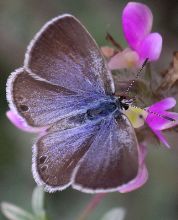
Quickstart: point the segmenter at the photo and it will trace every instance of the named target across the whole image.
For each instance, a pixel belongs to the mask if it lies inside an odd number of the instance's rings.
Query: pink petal
[[[144,145],[140,145],[139,154],[139,168],[137,176],[131,181],[129,183],[125,184],[118,188],[118,191],[122,193],[130,192],[131,191],[135,190],[139,188],[146,183],[146,182],[148,178],[148,172],[146,167],[144,163],[144,160],[147,152],[145,147]]]
[[[104,57],[109,58],[110,58],[114,55],[115,51],[114,48],[112,48],[107,46],[103,46],[100,48],[102,53],[104,56]]]
[[[166,116],[176,120],[178,120],[178,118],[177,113],[167,112],[165,110],[169,109],[175,106],[176,105],[176,101],[174,98],[170,97],[164,99],[159,102],[158,102],[147,108],[149,111],[153,112],[153,113],[149,113],[146,119],[146,123],[154,130],[161,130],[175,126],[177,124],[176,122],[172,122],[167,119],[166,119],[162,117],[161,116]],[[159,114],[160,116],[159,116],[155,115],[154,112]]]
[[[156,33],[152,33],[145,37],[145,38],[141,43],[137,51],[140,56],[141,60],[145,60],[147,57],[149,60],[150,61],[155,61],[159,59],[162,48],[162,38],[160,34]]]
[[[123,51],[118,53],[114,56],[112,57],[108,63],[108,66],[110,70],[118,69],[129,68],[135,67],[137,66],[139,62],[139,58],[138,54],[134,51],[128,48]]]
[[[148,109],[152,111],[159,112],[160,112],[160,110],[162,111],[173,108],[176,104],[176,100],[172,97],[167,97],[169,98],[166,98],[150,106]]]
[[[6,112],[6,115],[8,119],[9,119],[12,124],[21,130],[27,132],[35,133],[38,132],[42,132],[47,129],[45,128],[38,128],[32,127],[28,125],[27,124],[23,118],[18,115],[14,112],[10,110]]]
[[[167,116],[175,120],[174,122],[170,122],[170,121],[166,123],[162,124],[162,125],[160,129],[161,130],[163,130],[168,129],[174,127],[178,125],[178,113],[172,112],[168,112]]]
[[[154,130],[152,129],[155,134],[162,143],[168,148],[170,148],[170,146],[164,136],[163,136],[162,132],[158,130]]]
[[[178,113],[162,111],[159,112],[160,116],[157,116],[153,114],[149,114],[146,119],[147,124],[153,129],[156,130],[163,130],[176,126],[178,123]],[[169,119],[163,118],[164,116],[168,117],[175,120],[176,121],[170,121]]]
[[[152,113],[149,113],[149,114],[146,119],[146,122],[149,126],[150,127],[155,130],[163,130],[161,129],[164,124],[165,126],[165,124],[170,122],[170,121],[162,117],[161,118],[161,115],[164,116],[162,115],[166,116],[166,112],[159,112],[159,114],[160,116],[158,116]],[[155,113],[157,112],[155,111],[154,111]]]
[[[170,148],[170,146],[165,138],[160,130],[156,129],[157,124],[156,123],[158,122],[155,122],[155,126],[153,123],[154,122],[150,123],[149,121],[147,122],[149,127],[150,127],[153,132],[164,145],[168,148]]]
[[[122,24],[125,37],[128,43],[131,48],[137,50],[138,47],[139,49],[139,45],[144,38],[150,33],[152,26],[153,20],[153,16],[151,10],[145,5],[141,3],[133,2],[129,2],[126,6],[123,11],[122,18]]]
[[[140,168],[136,178],[128,183],[129,184],[126,184],[118,188],[118,191],[122,193],[130,192],[131,191],[135,190],[139,188],[143,185],[145,184],[148,179],[148,173],[147,169],[145,165],[143,165],[142,168]]]

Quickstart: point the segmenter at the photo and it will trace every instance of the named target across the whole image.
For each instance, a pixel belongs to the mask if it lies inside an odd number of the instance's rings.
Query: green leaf
[[[44,208],[44,192],[42,187],[36,187],[33,192],[32,197],[32,208],[34,213],[37,218],[37,219],[44,220],[46,219],[46,216]]]
[[[125,214],[125,209],[121,208],[114,208],[112,209],[106,213],[102,219],[103,220],[123,220],[125,216],[126,212]]]
[[[33,215],[32,215],[24,210],[14,205],[9,203],[4,202],[2,203],[1,204],[1,210],[5,217],[10,220],[34,220],[34,219]]]

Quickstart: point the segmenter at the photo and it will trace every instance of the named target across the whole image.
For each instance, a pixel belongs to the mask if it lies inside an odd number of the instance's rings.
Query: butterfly
[[[75,189],[88,193],[109,192],[117,191],[119,187],[132,181],[137,175],[139,167],[139,148],[135,132],[129,120],[122,111],[129,107],[129,100],[122,96],[116,98],[113,79],[106,62],[94,40],[82,24],[73,16],[68,14],[64,14],[53,19],[46,23],[36,35],[28,46],[23,67],[18,69],[11,74],[7,83],[7,98],[9,103],[10,109],[19,115],[29,126],[40,129],[45,127],[45,131],[41,133],[33,147],[32,166],[32,171],[34,178],[38,185],[42,185],[46,191],[51,192],[64,189],[71,186]]]

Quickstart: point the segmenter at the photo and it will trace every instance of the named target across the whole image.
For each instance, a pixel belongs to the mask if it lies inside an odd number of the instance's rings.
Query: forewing
[[[54,192],[52,191],[61,190],[65,188],[71,184],[71,180],[72,174],[74,170],[78,163],[89,148],[94,139],[97,132],[100,129],[101,123],[89,123],[91,124],[86,124],[69,129],[64,130],[60,132],[57,126],[52,126],[54,127],[47,132],[50,132],[39,139],[34,147],[33,158],[33,174],[36,181],[39,185],[43,185],[47,191]]]
[[[96,93],[77,93],[71,90],[61,86],[57,85],[53,85],[43,80],[36,78],[34,74],[30,74],[22,68],[19,68],[9,79],[8,83],[9,87],[7,96],[10,104],[10,108],[22,116],[26,120],[29,125],[36,127],[41,127],[46,126],[55,122],[62,118],[68,117],[68,115],[78,115],[81,111],[85,112],[91,103],[96,101],[100,96]]]
[[[107,69],[105,62],[96,44],[85,28],[81,24],[77,19],[70,15],[65,15],[56,18],[48,22],[37,34],[30,44],[26,54],[24,67],[19,69],[10,75],[7,86],[7,98],[10,104],[10,108],[24,118],[29,125],[37,127],[48,125],[68,116],[69,115],[76,115],[90,107],[87,104],[92,104],[100,99],[104,99],[115,91],[110,73]]]
[[[89,149],[81,161],[73,176],[73,186],[74,188],[82,191],[91,193],[98,192],[106,192],[117,191],[117,188],[122,185],[127,183],[136,177],[138,170],[138,148],[135,133],[129,121],[126,116],[121,114],[117,119],[111,118],[106,120],[102,125]]]
[[[54,84],[59,85],[73,91],[90,91],[97,92],[101,94],[113,94],[114,90],[114,87],[111,75],[106,66],[105,61],[100,51],[95,42],[88,32],[76,18],[70,15],[65,15],[54,18],[46,24],[45,24],[32,41],[29,46],[26,54],[24,66],[28,71],[34,73],[38,76]]]

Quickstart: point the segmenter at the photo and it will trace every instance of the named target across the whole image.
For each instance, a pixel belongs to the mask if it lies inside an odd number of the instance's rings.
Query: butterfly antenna
[[[151,114],[153,114],[157,116],[170,121],[175,122],[176,120],[167,116],[163,115],[160,114],[149,110],[150,109],[144,109],[145,111]]]
[[[176,120],[170,117],[163,115],[162,115],[158,113],[145,108],[141,108],[133,105],[130,105],[131,107],[142,110],[150,114],[152,114],[158,117],[168,120],[172,122],[176,122]]]
[[[142,66],[138,72],[137,73],[134,80],[132,80],[132,81],[128,87],[125,93],[125,95],[129,95],[128,94],[130,90],[133,86],[135,84],[136,78],[137,80],[140,76],[140,72],[141,73],[143,69],[146,65],[148,62],[148,58],[146,58],[142,65]]]
[[[141,108],[133,105],[132,104],[128,105],[134,108],[142,110],[150,114],[152,114],[156,116],[167,120],[172,122],[176,122],[176,120],[170,117],[163,115],[162,115],[158,113],[145,108]],[[128,94],[130,90],[134,84],[137,78],[138,79],[140,77],[140,73],[141,73],[143,69],[146,65],[148,62],[148,58],[146,58],[142,65],[142,66],[138,72],[137,73],[134,80],[131,82],[127,89],[125,93],[125,95],[129,95]],[[136,97],[132,97],[132,101],[135,101]]]

